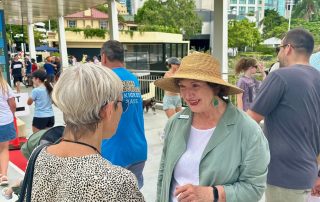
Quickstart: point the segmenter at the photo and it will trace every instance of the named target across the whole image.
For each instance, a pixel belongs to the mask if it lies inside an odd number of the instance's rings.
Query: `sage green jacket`
[[[270,160],[270,154],[267,140],[258,124],[242,111],[239,110],[229,102],[226,110],[215,129],[202,155],[199,167],[199,185],[204,186],[223,185],[225,190],[227,202],[255,202],[259,201],[263,194],[266,187],[267,168]],[[168,202],[170,195],[170,186],[172,179],[174,169],[177,162],[184,152],[185,152],[190,132],[193,114],[188,107],[168,120],[165,130],[166,138],[163,149],[158,178],[157,189],[157,201],[164,202]]]

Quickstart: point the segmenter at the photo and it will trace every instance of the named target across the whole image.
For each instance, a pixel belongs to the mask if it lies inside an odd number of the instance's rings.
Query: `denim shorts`
[[[12,140],[16,138],[16,132],[13,121],[12,123],[10,123],[6,125],[1,125],[0,128],[0,142],[6,142]]]
[[[173,96],[172,96],[165,95],[163,99],[163,110],[171,109],[175,109],[181,107],[182,107],[181,97],[179,95]]]

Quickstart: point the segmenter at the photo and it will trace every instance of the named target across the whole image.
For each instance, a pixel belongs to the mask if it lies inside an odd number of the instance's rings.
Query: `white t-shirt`
[[[0,124],[1,126],[6,125],[13,122],[13,114],[10,109],[8,102],[8,99],[14,97],[14,94],[10,86],[7,84],[8,89],[8,93],[3,94],[2,88],[1,90],[0,88]]]
[[[170,201],[175,202],[178,200],[174,195],[176,187],[181,186],[188,184],[199,185],[199,168],[201,159],[203,152],[209,141],[214,131],[215,127],[210,129],[203,130],[197,129],[192,126],[191,125],[191,129],[186,151],[180,158],[177,163],[174,170],[171,187],[171,194]]]

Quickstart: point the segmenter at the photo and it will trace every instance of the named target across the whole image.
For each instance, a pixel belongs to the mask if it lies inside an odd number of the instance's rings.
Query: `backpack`
[[[28,159],[35,148],[41,145],[50,143],[51,144],[55,143],[60,140],[63,134],[65,127],[66,126],[56,126],[49,129],[47,129],[41,130],[33,134],[29,137],[27,142],[26,142],[22,145],[21,150],[22,154]]]

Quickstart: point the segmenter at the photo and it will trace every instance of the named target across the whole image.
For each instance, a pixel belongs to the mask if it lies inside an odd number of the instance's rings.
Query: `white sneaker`
[[[164,130],[160,131],[159,132],[159,138],[161,143],[164,143],[165,138],[165,134]]]

